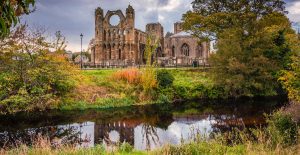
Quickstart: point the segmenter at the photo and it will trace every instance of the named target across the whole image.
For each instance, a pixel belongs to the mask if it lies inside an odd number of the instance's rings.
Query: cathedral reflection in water
[[[200,134],[203,136],[209,138],[210,133],[226,131],[233,126],[237,127],[241,127],[251,120],[242,121],[244,120],[235,116],[229,116],[223,115],[218,117],[210,115],[206,115],[202,116],[195,116],[177,117],[173,117],[173,121],[168,124],[166,128],[161,128],[156,126],[155,124],[151,125],[146,123],[142,120],[127,120],[119,121],[108,123],[93,123],[89,122],[82,126],[76,129],[80,131],[81,142],[81,146],[86,147],[90,147],[96,144],[102,144],[107,147],[113,147],[118,145],[124,142],[128,143],[136,149],[141,150],[148,150],[156,148],[161,146],[165,144],[179,144],[183,141],[188,141],[188,140],[196,137],[192,137]],[[85,137],[91,137],[89,142]]]

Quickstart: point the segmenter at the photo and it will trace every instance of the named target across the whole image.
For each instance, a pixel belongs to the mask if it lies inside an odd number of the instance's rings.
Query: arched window
[[[175,46],[172,46],[172,57],[175,57]]]
[[[201,44],[199,47],[200,55],[200,57],[203,57],[203,49]]]
[[[111,45],[108,45],[108,60],[111,60],[111,54],[112,56],[111,51]]]
[[[118,59],[121,60],[121,49],[119,49],[118,54]]]
[[[187,56],[189,56],[189,46],[185,43],[184,43],[181,48],[181,51],[182,55]]]
[[[106,31],[104,29],[103,36],[103,40],[106,41]]]
[[[156,49],[157,57],[162,57],[163,56],[161,47],[159,47]]]
[[[108,40],[110,40],[111,36],[111,32],[112,31],[108,30]]]

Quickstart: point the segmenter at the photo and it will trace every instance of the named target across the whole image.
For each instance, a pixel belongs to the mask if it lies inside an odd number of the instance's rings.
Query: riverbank
[[[224,88],[216,86],[211,78],[207,69],[201,68],[184,68],[164,69],[151,67],[142,69],[134,68],[118,69],[96,70],[83,70],[75,72],[73,81],[65,80],[68,85],[64,86],[58,86],[61,88],[61,92],[65,92],[57,95],[48,96],[49,100],[42,100],[41,103],[37,102],[33,103],[29,102],[23,105],[22,95],[16,96],[14,100],[6,100],[5,104],[0,104],[1,114],[12,114],[20,112],[26,112],[52,110],[68,111],[92,109],[105,109],[123,107],[129,107],[139,105],[164,104],[170,104],[176,102],[197,100],[200,99],[204,100],[227,99],[231,97],[226,92]],[[31,105],[25,108],[20,108],[28,104]],[[26,97],[31,97],[27,95]],[[71,85],[72,87],[67,86]]]
[[[138,78],[140,69],[123,69],[95,70],[88,70],[82,71],[83,78],[79,85],[75,89],[75,90],[63,98],[61,103],[57,108],[61,110],[73,110],[96,109],[120,107],[123,107],[135,105],[139,105],[163,103],[173,103],[174,101],[187,100],[206,98],[214,99],[223,96],[220,90],[214,87],[212,82],[209,78],[205,69],[193,68],[187,68],[183,69],[168,69],[167,71],[172,77],[174,79],[171,84],[166,87],[155,87],[150,91],[145,94]],[[157,69],[160,70],[166,70],[162,69]]]

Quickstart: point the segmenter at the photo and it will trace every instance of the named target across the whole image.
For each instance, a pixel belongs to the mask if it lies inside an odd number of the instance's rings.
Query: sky
[[[194,0],[36,0],[36,11],[21,18],[21,22],[25,22],[32,27],[45,27],[50,36],[59,30],[65,36],[68,43],[67,50],[74,52],[80,51],[80,34],[84,34],[83,41],[83,49],[87,49],[90,41],[94,35],[94,12],[97,7],[101,7],[105,13],[109,10],[116,10],[121,9],[124,13],[129,4],[132,5],[136,13],[136,19],[135,24],[137,28],[144,31],[147,23],[159,22],[163,25],[165,33],[168,32],[173,32],[173,23],[181,21],[183,15],[186,11],[191,10],[191,2]],[[289,12],[288,16],[292,22],[300,22],[300,0],[285,0],[287,4],[286,7]]]

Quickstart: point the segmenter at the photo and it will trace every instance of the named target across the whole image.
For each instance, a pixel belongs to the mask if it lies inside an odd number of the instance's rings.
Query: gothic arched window
[[[189,46],[185,43],[184,43],[181,48],[181,51],[182,55],[187,56],[189,56]]]
[[[199,45],[198,48],[199,52],[199,56],[202,57],[203,57],[203,50],[202,45]]]
[[[175,57],[175,46],[172,46],[172,57]]]
[[[106,41],[106,31],[104,29],[103,36],[103,40]]]
[[[121,53],[122,55],[121,50],[122,49],[119,49],[118,54],[118,59],[121,60],[122,59],[121,55],[122,57]]]
[[[111,50],[111,45],[108,45],[108,53],[107,57],[108,55],[107,59],[110,60],[111,60],[112,55]]]

